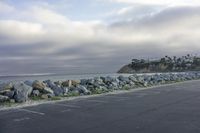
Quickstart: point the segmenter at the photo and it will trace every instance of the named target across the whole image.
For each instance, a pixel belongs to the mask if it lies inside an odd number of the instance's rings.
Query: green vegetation
[[[70,97],[79,96],[80,94],[76,92],[70,92],[64,97]]]
[[[9,102],[11,101],[8,101],[0,103],[1,106],[10,107],[16,104],[17,103]]]
[[[192,56],[188,54],[188,55],[180,57],[173,56],[173,57],[166,56],[157,60],[149,60],[141,59],[132,59],[132,61],[130,64],[126,65],[119,70],[118,72],[121,73],[126,73],[143,72],[176,72],[193,71],[199,71],[200,69],[200,57],[194,56]]]

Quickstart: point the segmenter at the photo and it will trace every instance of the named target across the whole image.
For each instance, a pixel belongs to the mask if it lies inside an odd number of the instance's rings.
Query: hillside
[[[166,56],[162,58],[155,60],[136,59],[132,59],[132,62],[122,67],[118,72],[119,73],[133,73],[138,72],[142,73],[155,72],[176,72],[193,71],[199,71],[200,69],[200,57],[194,56],[192,56],[188,54],[188,55],[180,57],[173,56],[173,57]]]

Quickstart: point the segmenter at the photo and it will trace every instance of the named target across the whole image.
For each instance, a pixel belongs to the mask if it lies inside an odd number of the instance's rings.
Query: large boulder
[[[121,74],[118,78],[119,80],[125,82],[129,82],[129,80],[130,82],[129,77],[126,77],[122,75]]]
[[[5,91],[9,91],[13,89],[13,84],[11,83],[1,83],[0,86],[0,93],[4,93]]]
[[[47,88],[48,87],[54,92],[50,94],[54,94],[56,96],[62,96],[64,94],[64,90],[63,87],[60,86],[55,84],[55,83],[50,80],[45,80],[47,81],[43,81],[47,84]]]
[[[36,81],[33,82],[32,87],[37,90],[41,91],[46,87],[44,83],[36,80]]]
[[[82,82],[79,80],[71,80],[72,85],[76,87],[77,86]]]
[[[11,100],[14,96],[15,92],[13,91],[7,91],[2,95],[9,97]]]
[[[47,87],[45,87],[42,91],[42,93],[49,94],[54,94],[54,92],[51,88]]]
[[[25,84],[32,87],[33,83],[33,81],[27,80],[23,82],[25,83]]]
[[[40,94],[39,90],[33,90],[32,93],[33,96],[39,96]]]
[[[9,97],[1,95],[0,96],[0,102],[5,102],[9,100]]]
[[[62,84],[63,87],[71,87],[72,85],[72,84],[71,80],[66,80],[68,81],[63,81]]]
[[[87,89],[85,86],[79,85],[79,87],[78,85],[76,89],[80,92],[79,93],[85,94],[83,95],[88,95],[92,93],[88,90]]]
[[[15,83],[14,85],[14,89],[15,93],[14,98],[16,102],[23,102],[27,101],[28,97],[32,92],[33,88],[23,83]]]

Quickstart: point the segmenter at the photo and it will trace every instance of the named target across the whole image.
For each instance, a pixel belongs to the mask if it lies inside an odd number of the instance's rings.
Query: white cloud
[[[0,1],[0,13],[3,12],[4,13],[5,12],[9,12],[14,10],[14,7],[5,3]]]
[[[131,5],[113,13],[121,20],[110,25],[100,20],[86,21],[75,21],[60,13],[50,9],[38,6],[34,6],[22,11],[19,11],[15,14],[20,14],[20,18],[26,18],[24,19],[18,19],[0,20],[0,57],[10,60],[12,59],[19,61],[20,59],[25,60],[24,56],[28,59],[33,59],[37,64],[44,63],[44,68],[52,65],[69,66],[78,66],[90,64],[97,67],[105,63],[106,64],[104,68],[110,66],[110,70],[113,69],[113,64],[116,64],[116,68],[121,66],[122,63],[127,63],[127,60],[133,56],[139,57],[140,56],[155,56],[165,54],[182,54],[192,51],[194,52],[200,49],[198,42],[200,34],[200,25],[199,8],[195,7],[173,7],[163,8],[160,11],[160,6],[149,6],[139,5],[135,6]],[[12,46],[14,50],[10,51],[9,46]],[[124,18],[132,18],[128,21]],[[139,16],[145,16],[143,17],[137,17]],[[10,52],[8,53],[4,49]]]
[[[182,5],[187,6],[195,6],[200,5],[200,1],[198,0],[111,0],[109,1],[115,2],[126,3],[139,4],[143,4],[147,5],[145,4],[152,5],[163,5],[178,6]]]

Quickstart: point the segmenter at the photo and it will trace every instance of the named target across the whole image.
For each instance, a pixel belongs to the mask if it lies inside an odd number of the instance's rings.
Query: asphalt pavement
[[[44,104],[36,106],[0,111],[0,133],[200,133],[200,81],[191,81],[167,86],[163,86],[144,90],[120,94],[111,94],[102,96],[87,98],[82,98],[70,101],[66,101]]]

